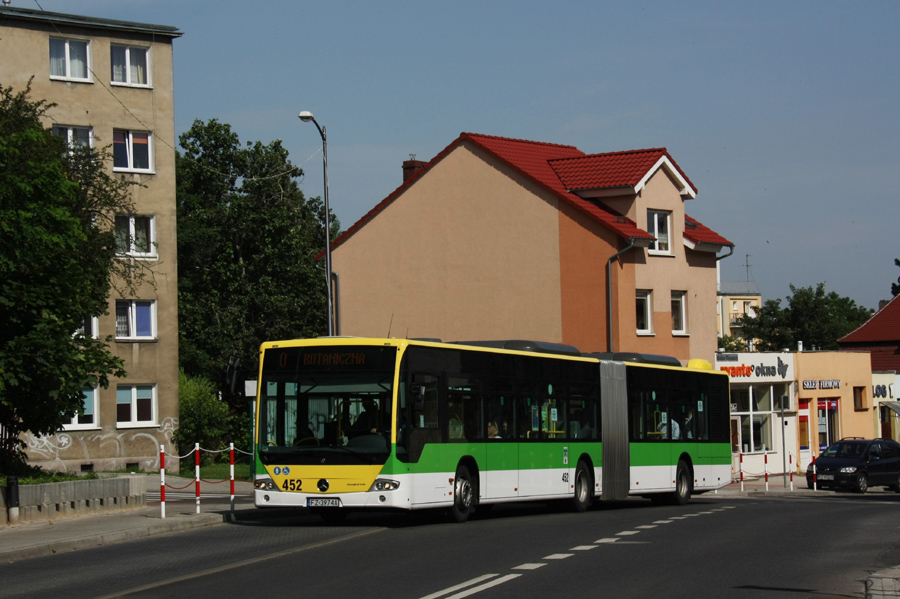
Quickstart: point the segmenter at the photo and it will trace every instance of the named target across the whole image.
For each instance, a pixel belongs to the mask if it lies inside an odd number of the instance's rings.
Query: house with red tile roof
[[[854,331],[837,340],[841,350],[862,351],[871,351],[872,372],[886,372],[891,371],[900,372],[900,296],[895,296],[866,322]]]
[[[627,351],[672,355],[684,361],[697,356],[712,361],[716,348],[716,254],[734,244],[685,213],[685,201],[696,198],[696,187],[664,148],[587,155],[573,146],[463,133],[430,161],[406,161],[403,184],[333,242],[332,267],[340,282],[336,304],[338,333],[343,335],[441,338],[445,340],[528,339],[573,345],[586,352]]]

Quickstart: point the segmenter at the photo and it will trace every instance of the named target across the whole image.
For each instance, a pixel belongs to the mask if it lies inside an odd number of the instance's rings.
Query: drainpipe
[[[340,295],[339,276],[337,272],[332,271],[331,276],[334,283],[334,304],[335,316],[334,314],[335,322],[335,335],[340,337],[341,333],[340,303]]]
[[[608,344],[607,351],[613,353],[613,326],[612,303],[612,293],[611,270],[612,263],[621,255],[635,247],[637,239],[633,237],[630,238],[626,247],[609,258],[607,265],[607,318]]]
[[[718,261],[728,257],[732,255],[734,251],[734,247],[733,245],[731,246],[727,246],[729,247],[729,251],[728,253],[721,256],[716,256],[716,261]]]

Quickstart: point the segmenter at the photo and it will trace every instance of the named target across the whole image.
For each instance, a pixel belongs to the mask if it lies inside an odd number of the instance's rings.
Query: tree
[[[175,431],[173,436],[178,448],[179,454],[186,455],[194,449],[195,443],[199,443],[203,449],[218,450],[224,446],[228,430],[229,406],[219,400],[216,387],[212,382],[201,377],[191,377],[185,374],[184,369],[179,370],[179,426]],[[205,464],[213,463],[216,456],[225,454],[202,453],[201,458]],[[182,465],[194,463],[191,461],[182,460]]]
[[[111,282],[131,290],[144,275],[130,263],[116,258],[114,215],[133,211],[126,184],[108,175],[108,152],[85,147],[66,148],[65,141],[42,126],[41,117],[54,105],[29,99],[30,85],[20,93],[0,85],[0,424],[13,437],[26,430],[38,435],[52,434],[84,407],[82,388],[97,385],[107,388],[111,376],[124,377],[123,361],[111,354],[107,343],[92,341],[80,328],[87,317],[106,313]],[[15,463],[5,463],[0,468],[15,468]],[[24,460],[24,454],[16,453],[17,460]]]
[[[891,283],[891,292],[893,297],[897,296],[900,292],[900,277],[898,277],[898,283]],[[900,259],[895,259],[894,262],[900,268]]]
[[[303,171],[291,164],[280,140],[269,143],[249,142],[244,147],[229,126],[214,119],[204,123],[198,120],[179,139],[183,152],[176,155],[179,274],[179,336],[181,365],[189,375],[205,377],[218,383],[224,391],[225,372],[232,358],[240,358],[243,373],[256,373],[259,347],[264,340],[317,336],[325,331],[325,283],[323,271],[317,268],[315,258],[325,247],[323,204],[318,198],[307,200],[296,183]],[[340,229],[337,220],[333,220],[333,231]]]
[[[743,352],[748,350],[747,343],[743,340],[730,335],[726,335],[718,337],[718,343],[717,347],[727,352]]]
[[[816,287],[798,288],[790,286],[792,295],[786,298],[788,306],[781,308],[781,300],[767,300],[754,314],[741,316],[738,320],[743,338],[749,342],[753,341],[756,349],[760,351],[778,351],[797,348],[797,342],[802,341],[806,349],[838,350],[837,339],[853,331],[871,317],[873,311],[857,305],[852,299],[840,296],[834,292],[826,293],[824,281]]]

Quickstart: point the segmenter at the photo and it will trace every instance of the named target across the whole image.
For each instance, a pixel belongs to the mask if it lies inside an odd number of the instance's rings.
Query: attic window
[[[648,210],[648,222],[647,229],[650,234],[654,236],[655,240],[649,247],[649,253],[654,254],[670,254],[670,228],[671,213],[667,211],[652,210]]]

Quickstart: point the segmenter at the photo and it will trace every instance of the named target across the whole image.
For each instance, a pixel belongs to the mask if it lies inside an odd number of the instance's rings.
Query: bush
[[[207,378],[187,376],[182,368],[179,373],[179,426],[175,431],[173,436],[180,455],[185,455],[194,449],[194,444],[198,442],[203,449],[221,450],[226,444],[229,420],[229,409],[227,404],[219,400],[215,386]],[[202,452],[201,457],[201,464],[212,464],[218,455],[227,458],[227,453],[217,454]],[[183,464],[187,462],[192,466],[194,460],[182,460]]]

